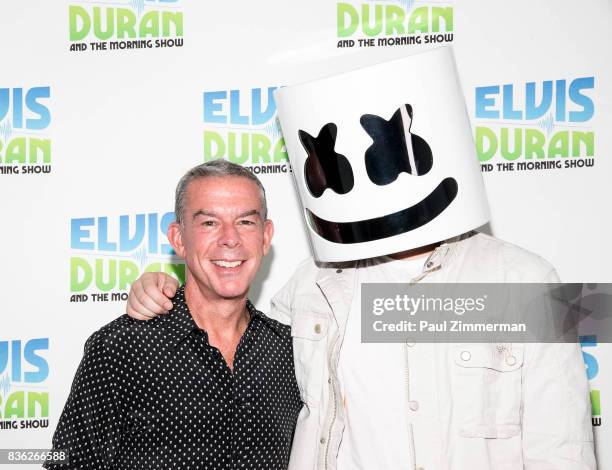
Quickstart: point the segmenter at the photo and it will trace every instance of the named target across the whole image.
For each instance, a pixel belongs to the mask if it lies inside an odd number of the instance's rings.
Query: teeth
[[[233,261],[215,260],[216,261],[211,261],[216,265],[222,267],[229,268],[233,268],[238,266],[241,265],[242,261],[238,260],[237,261]]]

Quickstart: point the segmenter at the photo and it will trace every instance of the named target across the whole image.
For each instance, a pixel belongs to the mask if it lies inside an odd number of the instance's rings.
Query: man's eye
[[[216,225],[215,221],[211,220],[205,220],[207,221],[203,221],[201,225],[204,226],[208,227],[212,227]]]
[[[256,225],[256,223],[254,221],[250,220],[240,220],[239,223],[241,225]]]

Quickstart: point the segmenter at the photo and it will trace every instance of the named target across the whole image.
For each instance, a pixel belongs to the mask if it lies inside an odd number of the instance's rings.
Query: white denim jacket
[[[435,440],[426,448],[417,449],[420,454],[431,453],[426,460],[436,462],[435,467],[424,470],[583,470],[596,468],[591,421],[591,410],[585,369],[580,348],[578,344],[513,344],[513,361],[506,361],[493,350],[497,345],[479,344],[462,345],[438,344],[431,370],[440,386],[435,392],[438,411]],[[338,361],[356,282],[356,269],[367,269],[368,261],[318,266],[311,258],[301,263],[292,277],[273,299],[269,316],[291,325],[297,381],[305,404],[298,419],[289,470],[334,470],[345,426],[345,419],[337,373]],[[480,233],[471,233],[444,243],[434,251],[424,264],[423,271],[413,282],[487,282],[491,283],[558,282],[556,272],[546,261],[520,248]],[[408,435],[405,441],[411,456],[410,470],[418,470],[412,436]],[[469,364],[455,356],[467,349],[470,359]],[[384,428],[371,431],[384,434]],[[412,367],[407,358],[406,369]],[[372,397],[381,401],[386,397]]]

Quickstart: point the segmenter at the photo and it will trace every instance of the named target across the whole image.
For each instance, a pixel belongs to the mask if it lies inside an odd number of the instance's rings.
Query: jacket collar
[[[356,273],[357,269],[365,267],[364,260],[351,261],[353,262],[335,263],[317,263],[319,268],[316,278],[316,282],[330,305],[336,322],[339,327],[343,326],[349,314],[356,285],[357,278]],[[471,231],[446,240],[435,249],[424,262],[421,274],[414,278],[412,282],[418,282],[429,274],[450,265],[460,251],[462,246],[460,242],[475,235],[475,232]]]

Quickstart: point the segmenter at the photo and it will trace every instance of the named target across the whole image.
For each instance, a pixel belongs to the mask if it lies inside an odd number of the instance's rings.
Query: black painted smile
[[[316,216],[310,210],[306,209],[307,218],[312,229],[323,238],[333,243],[346,244],[369,242],[402,234],[411,231],[428,223],[439,215],[452,203],[458,192],[458,186],[455,178],[445,178],[430,194],[417,204],[394,213],[375,218],[352,222],[334,222],[325,220]]]

